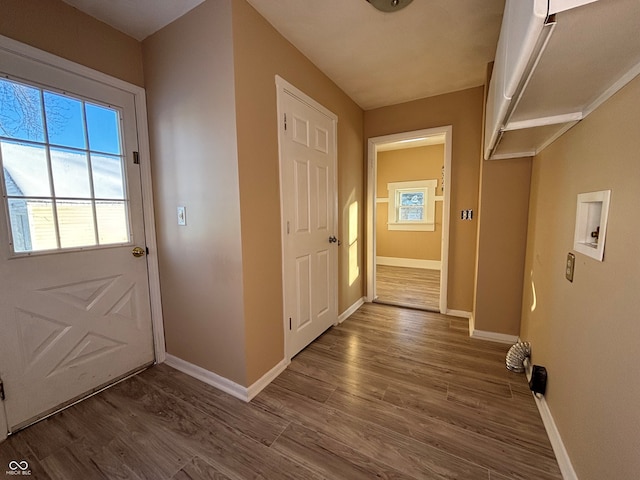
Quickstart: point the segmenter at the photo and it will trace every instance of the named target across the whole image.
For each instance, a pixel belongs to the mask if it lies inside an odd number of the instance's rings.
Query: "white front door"
[[[280,121],[281,188],[283,215],[283,244],[286,353],[290,359],[337,321],[337,250],[336,129],[337,117],[285,82],[278,78],[279,84],[278,94]]]
[[[137,148],[136,115],[133,94],[5,51],[0,51],[0,151],[2,194],[0,205],[0,375],[6,397],[4,402],[9,430],[13,431],[153,361],[154,355],[144,237],[140,172],[133,158]],[[138,258],[132,255],[132,248],[141,247]]]

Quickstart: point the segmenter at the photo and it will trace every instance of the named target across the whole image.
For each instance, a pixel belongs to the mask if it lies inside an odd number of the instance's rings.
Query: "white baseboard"
[[[415,268],[438,270],[441,270],[441,261],[437,260],[409,259],[405,258],[376,256],[376,264],[378,265],[393,266]]]
[[[475,329],[470,322],[470,337],[478,339],[486,340],[500,343],[509,344],[514,344],[518,342],[519,337],[515,335],[512,335],[494,332],[484,331]]]
[[[249,402],[257,395],[266,387],[281,373],[285,370],[290,363],[290,360],[283,359],[266,373],[258,380],[248,387],[247,392],[247,398]]]
[[[165,363],[168,365],[180,371],[205,383],[246,402],[250,401],[254,397],[274,379],[287,367],[289,362],[282,360],[262,377],[247,388],[215,373],[167,353]]]
[[[359,299],[352,305],[348,308],[341,314],[338,317],[338,324],[342,323],[343,322],[362,306],[365,302],[365,297],[362,297]]]
[[[471,319],[472,317],[472,313],[467,311],[457,310],[451,309],[447,309],[444,313],[444,314],[457,317]]]
[[[562,475],[564,480],[578,480],[578,477],[572,465],[571,461],[544,396],[539,397],[532,392],[542,420],[558,463]],[[532,367],[528,359],[525,359],[525,368],[527,380],[530,380]]]

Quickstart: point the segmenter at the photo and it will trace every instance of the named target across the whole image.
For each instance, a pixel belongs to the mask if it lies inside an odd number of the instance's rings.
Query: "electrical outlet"
[[[575,263],[575,255],[571,253],[567,254],[566,266],[566,270],[565,274],[567,279],[571,282],[573,282]]]
[[[177,209],[177,215],[178,225],[181,226],[185,226],[186,224],[186,207],[182,206],[178,206]]]
[[[464,209],[466,210],[461,210],[461,219],[464,220],[472,220],[473,218],[473,210],[471,209]]]

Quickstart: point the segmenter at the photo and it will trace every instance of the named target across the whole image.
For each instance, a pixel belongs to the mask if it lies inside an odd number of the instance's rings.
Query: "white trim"
[[[166,357],[165,338],[159,274],[159,267],[152,180],[152,173],[150,149],[147,118],[146,95],[144,90],[140,89],[135,96],[136,115],[138,134],[138,147],[140,162],[140,168],[145,234],[145,242],[149,252],[146,257],[148,272],[148,282],[154,342],[155,357],[157,363],[163,363]]]
[[[575,222],[574,243],[573,247],[575,251],[601,262],[603,261],[606,238],[609,206],[610,204],[611,190],[605,190],[596,192],[580,193],[577,197],[576,220]],[[600,207],[600,214],[596,222],[590,224],[599,227],[599,235],[595,247],[590,244],[592,228],[588,225],[595,220],[592,216],[598,203]]]
[[[475,329],[475,319],[473,313],[471,313],[469,317],[469,325],[468,323],[469,329],[469,336],[471,337],[473,332]]]
[[[395,266],[402,267],[426,269],[437,270],[441,270],[441,266],[442,262],[439,260],[415,259],[395,257],[376,256],[376,265]]]
[[[563,135],[574,126],[579,122],[575,121],[567,124],[562,127],[538,147],[537,148],[533,156],[537,155],[543,150],[554,142]]]
[[[280,92],[286,91],[294,96],[304,103],[315,109],[332,120],[338,123],[338,116],[296,87],[278,75],[275,75],[275,81],[277,89]]]
[[[169,366],[218,389],[241,400],[248,402],[258,394],[276,378],[281,373],[286,369],[290,362],[284,359],[282,360],[249,387],[245,387],[217,374],[167,353],[165,363]]]
[[[247,401],[250,401],[257,395],[265,388],[289,366],[291,360],[283,359],[267,372],[259,379],[251,385],[246,389]]]
[[[517,335],[512,335],[494,332],[484,331],[475,329],[470,322],[470,337],[477,339],[490,341],[507,344],[514,344],[518,342],[519,338]]]
[[[365,302],[365,297],[361,297],[361,298],[357,300],[354,304],[349,307],[342,313],[338,316],[338,324],[342,323],[343,322],[359,309]]]
[[[487,161],[495,160],[512,159],[517,158],[521,158],[532,157],[536,155],[536,151],[527,151],[525,152],[519,152],[509,153],[495,154],[490,157]]]
[[[247,388],[215,373],[198,366],[167,353],[165,363],[169,366],[218,389],[235,397],[246,402],[249,401]]]
[[[449,309],[444,312],[443,313],[447,315],[462,318],[472,319],[472,313],[467,311]]]
[[[377,173],[376,168],[378,147],[384,144],[430,136],[445,135],[444,148],[445,181],[442,228],[442,246],[441,253],[442,263],[440,279],[440,294],[439,309],[440,313],[446,313],[447,307],[449,236],[451,188],[452,130],[452,125],[439,127],[368,138],[367,205],[366,227],[367,231],[366,262],[367,268],[366,301],[371,302],[375,299],[375,278],[376,266],[375,262],[376,242],[375,234],[376,204],[376,181]]]
[[[149,252],[147,258],[150,300],[156,362],[162,362],[165,357],[165,345],[162,306],[161,302],[157,250],[150,154],[145,90],[141,87],[84,66],[22,43],[7,37],[0,35],[0,49],[25,57],[56,68],[130,93],[134,96],[138,136],[144,219],[145,239]]]
[[[582,112],[574,112],[572,113],[558,115],[511,122],[504,126],[502,130],[504,132],[538,127],[547,126],[580,121],[583,117]]]
[[[625,73],[596,99],[583,110],[583,118],[587,117],[591,113],[610,98],[616,93],[630,82],[637,76],[640,75],[640,63],[638,63]]]
[[[552,447],[562,475],[564,480],[578,480],[578,477],[574,469],[555,422],[544,396],[539,396],[532,392],[542,420]],[[524,361],[526,375],[528,382],[531,378],[532,365],[527,357]]]

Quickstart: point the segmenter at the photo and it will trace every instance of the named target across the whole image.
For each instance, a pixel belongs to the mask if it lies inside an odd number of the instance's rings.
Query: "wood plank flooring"
[[[380,303],[413,308],[438,311],[440,294],[440,271],[436,270],[380,265],[376,265],[376,303]]]
[[[0,445],[0,472],[11,460],[28,461],[34,479],[223,479],[447,479],[502,480],[506,479],[559,480],[561,475],[524,376],[507,371],[503,362],[508,346],[468,338],[468,322],[438,314],[367,303],[341,325],[333,327],[293,359],[291,365],[250,403],[243,402],[164,365],[156,366],[15,435]]]

